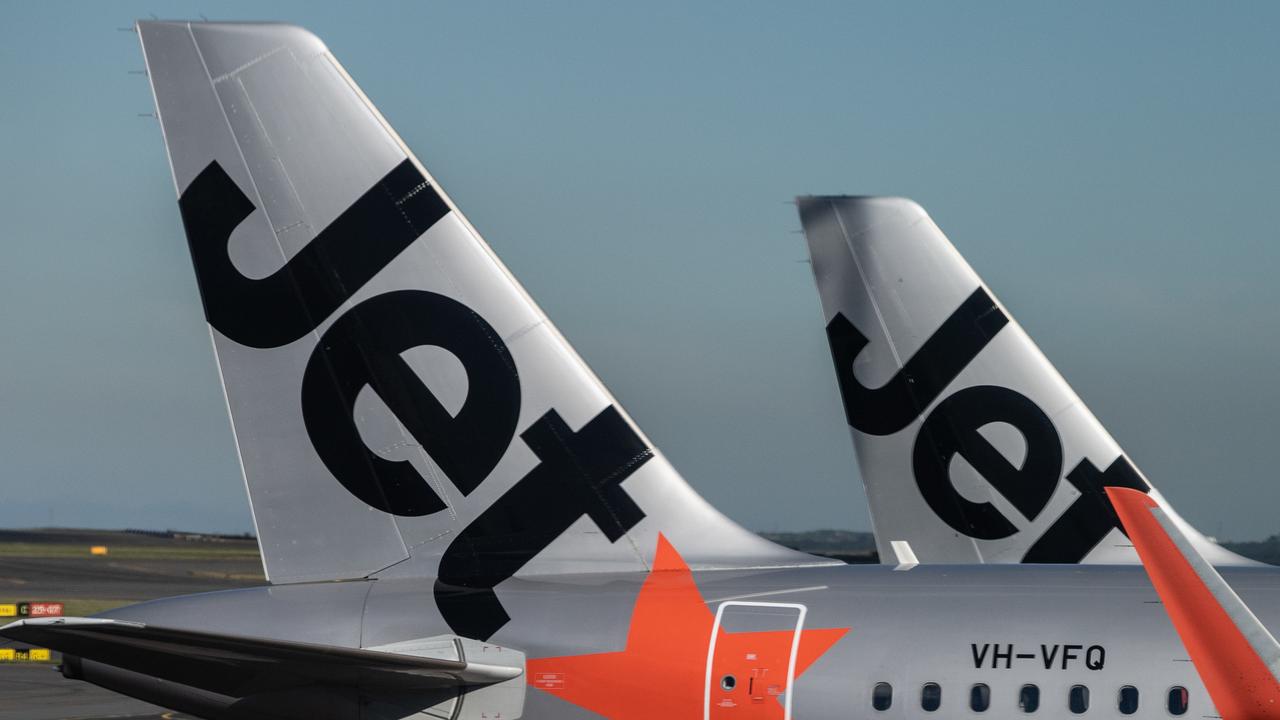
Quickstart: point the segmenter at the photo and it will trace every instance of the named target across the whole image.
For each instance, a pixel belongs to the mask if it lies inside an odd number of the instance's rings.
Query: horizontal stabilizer
[[[1135,490],[1111,487],[1106,490],[1180,638],[1223,720],[1256,720],[1262,718],[1280,718],[1280,644],[1241,599],[1193,545],[1164,510],[1151,497]]]
[[[0,636],[50,648],[75,657],[92,660],[217,693],[240,697],[316,684],[402,691],[458,688],[490,685],[523,675],[524,654],[489,644],[455,638],[440,638],[396,645],[397,652],[343,647],[182,630],[124,621],[67,617],[63,618],[21,620],[0,628]],[[482,646],[487,656],[499,657],[502,664],[485,664],[468,661],[467,650]]]

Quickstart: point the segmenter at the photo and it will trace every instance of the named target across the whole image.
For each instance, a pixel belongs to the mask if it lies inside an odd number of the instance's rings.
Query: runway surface
[[[247,563],[241,561],[166,559],[148,559],[144,561],[125,559],[0,557],[0,597],[13,600],[54,600],[63,601],[81,598],[107,598],[129,601],[138,601],[170,596],[229,589],[254,584],[226,578],[234,573],[243,572]],[[249,565],[251,571],[259,568]]]
[[[254,541],[205,542],[104,531],[58,530],[0,530],[0,604],[27,601],[54,601],[67,603],[69,609],[92,608],[85,612],[162,597],[264,584]],[[85,682],[65,679],[51,664],[0,664],[0,720],[184,720],[192,717],[113,693]],[[95,545],[107,545],[112,552],[106,557],[91,557],[88,548]],[[0,638],[0,647],[19,646]]]
[[[217,543],[205,543],[104,531],[46,530],[17,531],[0,529],[0,602],[31,600],[67,601],[86,597],[131,602],[177,595],[212,591],[265,583],[256,545],[252,540]],[[106,557],[91,557],[87,549],[94,545],[108,546],[112,553]]]
[[[132,699],[97,687],[86,682],[67,680],[50,665],[13,665],[0,667],[0,720],[187,720],[191,717]]]

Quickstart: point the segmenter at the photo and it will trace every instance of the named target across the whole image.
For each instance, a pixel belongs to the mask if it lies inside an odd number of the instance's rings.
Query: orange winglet
[[[1162,511],[1146,493],[1126,488],[1107,487],[1106,491],[1152,582],[1180,638],[1223,720],[1280,720],[1280,684],[1230,612],[1155,514]],[[1250,619],[1256,621],[1206,561],[1197,556],[1197,560],[1235,600]]]

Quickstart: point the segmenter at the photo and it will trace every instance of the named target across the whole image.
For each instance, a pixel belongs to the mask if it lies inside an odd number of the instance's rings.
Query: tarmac
[[[0,532],[0,602],[106,600],[125,604],[164,597],[264,584],[258,559],[252,541],[210,545],[175,539],[107,532],[50,530]],[[191,717],[105,690],[86,682],[66,679],[56,670],[56,663],[0,664],[0,720],[195,720]],[[43,550],[48,545],[84,547],[84,556],[59,556]],[[119,557],[90,557],[87,548],[99,544],[122,550]],[[203,555],[206,548],[240,548],[240,552],[191,557],[193,549]],[[0,647],[18,646],[0,638]],[[14,618],[2,618],[1,625]]]
[[[185,715],[129,698],[84,682],[65,679],[52,665],[0,665],[0,720],[194,720],[192,716]]]
[[[206,544],[106,531],[43,530],[27,531],[0,530],[0,548],[21,545],[34,549],[27,555],[14,551],[0,553],[0,601],[31,600],[63,601],[80,598],[104,598],[126,601],[136,601],[264,584],[261,561],[256,557],[256,544],[251,541]],[[82,556],[41,555],[39,548],[75,546],[86,549]],[[90,545],[104,545],[123,552],[121,556],[91,557],[87,552]],[[190,551],[206,549],[228,551],[211,553],[208,557],[190,557]],[[144,558],[135,557],[139,551],[149,553]]]
[[[197,561],[160,559],[146,561],[80,558],[29,558],[0,556],[0,598],[60,601],[82,598],[105,598],[128,601],[140,601],[164,597],[229,589],[254,584],[266,584],[261,580],[250,582],[228,579],[243,563],[212,560]]]

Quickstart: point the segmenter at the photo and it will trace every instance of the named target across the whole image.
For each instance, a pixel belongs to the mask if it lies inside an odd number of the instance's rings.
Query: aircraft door
[[[704,720],[790,720],[796,654],[806,610],[805,606],[796,604],[725,601],[717,610],[708,652],[704,709]]]

